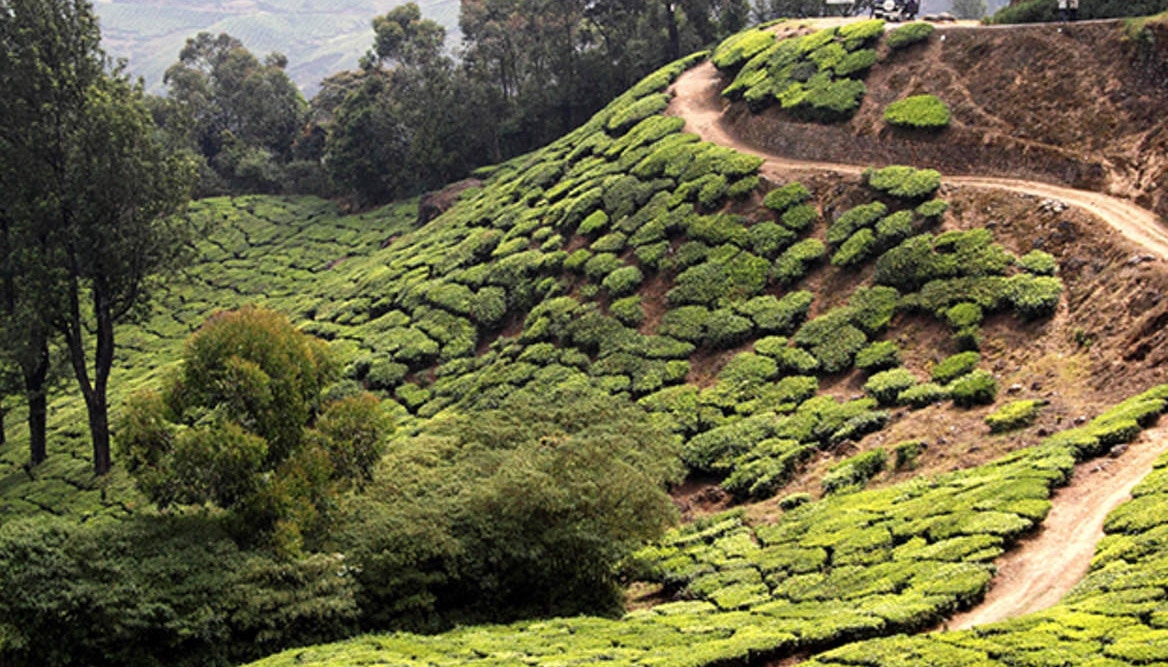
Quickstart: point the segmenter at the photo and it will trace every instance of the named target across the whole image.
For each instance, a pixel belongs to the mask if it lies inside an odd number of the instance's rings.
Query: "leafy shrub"
[[[383,359],[371,364],[364,379],[366,386],[372,390],[385,390],[392,389],[404,379],[409,371],[408,366]]]
[[[748,237],[748,231],[735,216],[725,215],[711,215],[707,216],[696,216],[690,219],[686,227],[686,233],[693,240],[700,241],[711,246],[717,246],[730,243],[740,246],[745,245]]]
[[[785,511],[790,511],[796,508],[811,502],[812,496],[807,493],[794,493],[782,498],[779,502],[779,508]]]
[[[727,266],[719,262],[708,261],[688,268],[678,275],[674,282],[674,286],[667,294],[667,301],[672,305],[695,304],[712,305],[729,294],[732,287]]]
[[[611,273],[625,266],[618,256],[613,253],[600,253],[592,256],[584,265],[584,272],[587,277],[594,282],[600,282]]]
[[[1041,408],[1046,402],[1039,400],[1020,400],[1006,404],[985,417],[985,422],[990,428],[991,433],[1000,433],[1025,427],[1031,425],[1036,419]]]
[[[846,56],[836,65],[835,70],[836,75],[842,77],[850,77],[857,74],[862,75],[875,65],[878,59],[876,51],[872,49],[862,49],[850,53]]]
[[[609,307],[609,312],[623,324],[632,327],[638,327],[643,321],[645,316],[641,303],[641,296],[635,295],[614,300]]]
[[[983,311],[977,304],[968,302],[963,302],[955,305],[944,311],[943,316],[944,320],[951,326],[958,330],[962,330],[979,325],[983,318]]]
[[[781,300],[769,295],[757,297],[736,305],[735,309],[741,314],[749,316],[754,322],[759,330],[764,333],[791,333],[802,323],[814,299],[813,295],[805,290],[787,293]]]
[[[941,174],[935,170],[927,169],[920,170],[906,166],[894,165],[880,169],[870,169],[865,171],[865,179],[870,187],[898,198],[909,200],[920,200],[931,196],[941,185]]]
[[[727,348],[739,345],[749,337],[755,326],[750,319],[738,315],[727,309],[721,309],[713,312],[706,322],[706,342],[711,346],[717,348]]]
[[[806,202],[811,196],[810,191],[799,182],[792,182],[768,192],[764,200],[764,206],[780,214],[795,206]]]
[[[951,114],[947,105],[941,100],[935,96],[926,94],[913,96],[890,103],[885,109],[883,117],[885,121],[894,126],[919,129],[928,129],[933,130],[947,127],[950,122]]]
[[[669,241],[659,241],[661,242],[644,245],[639,247],[634,251],[634,255],[643,267],[655,270],[661,270],[664,265],[670,249]]]
[[[1057,273],[1058,267],[1057,260],[1050,254],[1040,250],[1034,250],[1018,259],[1017,264],[1021,269],[1029,273],[1042,276],[1051,276]]]
[[[562,267],[565,271],[578,272],[583,271],[585,265],[592,257],[592,252],[585,248],[581,248],[572,253],[564,262]]]
[[[887,216],[879,221],[875,226],[877,242],[880,248],[887,248],[898,243],[911,236],[914,231],[912,212],[907,210],[897,212]]]
[[[992,403],[995,399],[999,388],[999,384],[990,372],[982,370],[976,370],[957,379],[949,385],[950,395],[956,405],[967,407]]]
[[[810,228],[818,219],[819,215],[818,211],[813,205],[807,204],[797,204],[788,209],[781,217],[781,223],[787,228],[795,232],[803,232]]]
[[[932,379],[941,384],[948,384],[957,378],[973,371],[980,362],[980,353],[969,351],[952,355],[943,360],[932,369]]]
[[[1029,274],[1018,274],[1007,279],[1005,286],[1006,298],[1020,317],[1027,319],[1037,319],[1052,316],[1056,310],[1061,297],[1062,283],[1058,278],[1050,276],[1036,276]]]
[[[921,296],[922,302],[934,301],[931,306],[935,308],[943,304],[925,294],[931,281],[962,277],[1000,276],[1012,262],[1012,258],[999,244],[993,243],[993,236],[986,228],[966,231],[953,231],[934,236],[927,234],[912,237],[880,256],[876,263],[875,282],[900,288],[909,291],[925,287]],[[973,301],[985,308],[996,306],[1001,285],[988,281],[940,284],[931,287],[948,287],[956,298],[943,302],[945,306],[961,301]],[[978,290],[985,292],[985,300],[970,298],[969,293]]]
[[[927,220],[935,220],[940,218],[949,208],[949,203],[944,200],[933,199],[925,202],[917,206],[916,213]]]
[[[614,232],[603,236],[599,238],[590,245],[590,249],[595,253],[620,253],[625,247],[627,239],[625,234],[618,232]]]
[[[876,335],[887,327],[896,311],[899,301],[899,293],[894,288],[877,285],[877,286],[860,288],[855,291],[849,299],[848,305],[851,310],[851,322],[869,335]]]
[[[905,24],[885,35],[884,43],[894,50],[899,50],[928,39],[935,30],[934,24],[923,22],[914,22]]]
[[[871,373],[886,370],[898,366],[902,363],[899,347],[892,341],[880,341],[869,345],[858,352],[855,359],[855,366],[863,371]]]
[[[603,280],[602,285],[613,297],[619,297],[627,295],[637,290],[643,279],[640,269],[634,266],[623,266],[608,274]]]
[[[927,449],[927,445],[923,441],[917,440],[911,440],[898,443],[892,446],[895,458],[895,469],[899,471],[904,470],[908,470],[914,468],[917,460],[922,453]]]
[[[661,324],[659,328],[659,334],[694,343],[703,342],[706,336],[706,326],[710,317],[710,312],[705,306],[682,306],[668,311],[663,315]]]
[[[602,210],[596,210],[586,217],[579,225],[576,231],[581,235],[590,236],[602,231],[608,227],[610,219],[607,213]]]
[[[897,398],[897,404],[906,405],[917,409],[922,408],[948,400],[950,396],[949,390],[937,383],[929,382],[920,384],[902,391]]]
[[[872,203],[857,206],[845,212],[829,227],[826,237],[828,244],[839,245],[859,230],[870,227],[886,214],[888,208],[881,202],[870,202]]]
[[[817,359],[822,370],[828,373],[837,373],[850,367],[856,353],[868,343],[867,336],[851,323],[852,309],[837,308],[804,324],[795,335],[794,339],[797,344],[806,348]]]
[[[748,231],[747,236],[750,247],[756,254],[765,257],[772,258],[779,252],[788,247],[796,238],[795,233],[771,221],[765,221],[751,226]]]
[[[861,486],[885,469],[887,458],[886,451],[877,448],[846,459],[832,467],[822,481],[823,490],[827,494],[834,494],[846,489]]]
[[[836,266],[850,268],[861,264],[868,259],[876,248],[876,238],[871,229],[863,228],[851,235],[831,257],[831,265]]]
[[[768,30],[761,30],[756,28],[741,32],[728,38],[719,44],[710,59],[719,70],[726,70],[737,68],[772,45],[775,41],[775,34]]]
[[[891,405],[897,403],[901,393],[917,384],[917,378],[905,368],[894,368],[889,370],[879,372],[871,376],[865,383],[863,388],[865,392],[874,398],[882,405]]]
[[[795,244],[782,253],[773,266],[772,273],[775,280],[783,284],[789,284],[795,282],[803,277],[810,266],[820,261],[826,253],[826,248],[822,242],[813,238],[807,238]]]
[[[837,33],[838,37],[844,40],[845,48],[849,51],[853,51],[884,34],[885,22],[879,19],[870,19],[846,24],[839,27]]]
[[[610,117],[607,123],[607,129],[617,134],[622,134],[644,119],[659,114],[667,108],[669,100],[669,96],[661,92],[647,96],[626,105],[617,107]]]

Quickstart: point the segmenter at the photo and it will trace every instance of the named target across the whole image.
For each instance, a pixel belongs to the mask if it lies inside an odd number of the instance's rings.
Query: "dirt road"
[[[1002,556],[996,564],[999,570],[983,603],[951,619],[945,626],[953,630],[997,621],[1050,607],[1059,601],[1087,572],[1107,514],[1127,498],[1132,488],[1143,478],[1168,442],[1168,426],[1147,431],[1122,456],[1091,461],[1077,466],[1069,485],[1055,493],[1052,509],[1039,531]],[[669,112],[686,120],[686,129],[707,140],[765,159],[761,172],[775,180],[784,181],[789,171],[826,171],[855,175],[862,173],[864,166],[791,160],[767,153],[741,141],[727,132],[722,122],[723,103],[720,94],[721,81],[713,64],[706,63],[685,73],[675,85]],[[1156,215],[1127,201],[1102,194],[1028,181],[989,177],[967,176],[945,178],[947,184],[964,187],[1002,189],[1061,201],[1092,213],[1150,252],[1168,259],[1168,235]]]
[[[686,119],[686,130],[714,143],[733,147],[739,151],[761,157],[766,160],[761,170],[764,175],[780,178],[787,172],[794,170],[819,170],[856,175],[861,173],[866,166],[833,163],[792,160],[769,154],[736,138],[727,132],[722,123],[723,102],[720,94],[721,82],[716,69],[708,61],[684,74],[673,87],[676,94],[668,112]],[[1168,233],[1155,214],[1128,201],[1103,194],[1031,181],[991,177],[958,176],[945,178],[946,183],[956,186],[1000,189],[1058,200],[1080,208],[1100,218],[1131,240],[1163,259],[1168,259]]]

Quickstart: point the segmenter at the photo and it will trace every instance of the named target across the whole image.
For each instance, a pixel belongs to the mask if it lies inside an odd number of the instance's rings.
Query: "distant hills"
[[[275,50],[289,56],[288,72],[308,97],[314,94],[323,78],[335,72],[353,68],[372,42],[371,18],[401,4],[403,0],[166,0],[97,0],[95,7],[101,21],[104,48],[113,56],[127,58],[132,72],[145,78],[149,91],[162,92],[165,69],[175,62],[186,39],[201,31],[229,33],[241,39],[248,48],[260,57]],[[457,40],[459,0],[416,0],[424,14],[446,26],[452,43]]]

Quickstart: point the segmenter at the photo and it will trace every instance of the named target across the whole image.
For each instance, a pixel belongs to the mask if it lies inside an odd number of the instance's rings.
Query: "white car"
[[[895,22],[913,20],[916,16],[919,6],[918,2],[907,0],[873,0],[876,4],[873,13],[874,17]]]

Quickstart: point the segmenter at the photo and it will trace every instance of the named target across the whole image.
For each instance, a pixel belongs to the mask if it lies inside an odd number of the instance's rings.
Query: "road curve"
[[[1147,473],[1168,441],[1168,427],[1145,432],[1121,457],[1077,465],[1069,484],[1054,495],[1052,509],[1036,534],[1022,541],[997,561],[998,572],[983,603],[952,618],[943,628],[958,629],[989,623],[1044,609],[1058,602],[1087,572],[1107,514],[1129,497],[1130,491]],[[791,170],[820,170],[858,176],[866,167],[856,165],[786,159],[766,152],[731,135],[724,126],[720,76],[709,61],[683,74],[673,87],[675,93],[667,113],[683,118],[687,129],[703,139],[763,158],[761,173],[780,181]],[[1095,215],[1149,252],[1168,259],[1168,234],[1154,213],[1121,199],[1098,193],[1031,181],[995,177],[962,176],[943,179],[954,186],[1005,190],[1059,200]]]
[[[741,152],[761,157],[766,161],[760,170],[766,176],[780,176],[789,170],[818,170],[855,175],[862,173],[866,166],[826,162],[794,160],[770,154],[731,135],[723,124],[723,101],[720,93],[722,83],[716,68],[708,61],[684,73],[673,86],[675,94],[668,112],[686,120],[685,129],[707,141],[735,148]],[[945,176],[944,182],[957,186],[1005,190],[1058,200],[1082,209],[1102,219],[1126,237],[1162,259],[1168,259],[1168,233],[1156,214],[1129,201],[1100,193],[1032,181],[995,177],[971,176]]]

